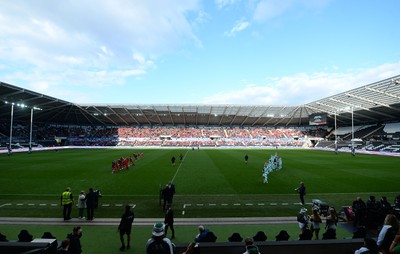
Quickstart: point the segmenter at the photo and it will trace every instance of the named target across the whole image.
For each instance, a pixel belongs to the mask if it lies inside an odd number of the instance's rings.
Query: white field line
[[[189,149],[188,149],[185,154],[183,158],[182,164],[181,162],[179,165],[179,166],[176,171],[171,181],[173,183],[175,179],[175,178],[177,175],[183,163],[184,162],[189,151]]]

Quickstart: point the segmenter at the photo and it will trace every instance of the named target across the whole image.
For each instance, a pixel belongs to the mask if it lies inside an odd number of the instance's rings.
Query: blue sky
[[[8,83],[68,101],[79,103],[132,104],[224,104],[247,105],[300,105],[400,74],[400,34],[398,16],[400,8],[400,1],[394,0],[214,0],[66,0],[62,1],[44,0],[0,1],[0,81]]]

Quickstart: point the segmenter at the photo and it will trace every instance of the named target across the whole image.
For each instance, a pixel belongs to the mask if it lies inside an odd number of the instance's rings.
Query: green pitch
[[[311,199],[319,199],[337,208],[350,205],[357,196],[361,196],[366,201],[370,195],[380,196],[386,195],[391,203],[400,192],[398,186],[400,179],[398,171],[400,158],[396,157],[357,154],[354,158],[348,153],[335,154],[331,152],[306,150],[274,149],[269,150],[263,149],[142,149],[80,149],[23,153],[15,153],[11,156],[0,155],[0,216],[49,217],[61,217],[60,196],[66,187],[71,187],[76,199],[81,189],[87,191],[89,187],[101,190],[100,206],[95,212],[95,217],[120,217],[123,207],[127,204],[134,204],[136,217],[164,217],[159,201],[159,189],[173,179],[177,192],[174,198],[175,217],[238,217],[261,216],[294,216],[300,208],[298,196],[294,190],[303,180],[307,188],[306,206],[311,206]],[[143,152],[145,157],[135,162],[135,166],[126,171],[111,174],[111,162],[116,159],[130,156],[134,152]],[[283,160],[283,169],[269,174],[269,184],[264,184],[261,173],[264,164],[276,151]],[[171,165],[171,156],[178,158],[175,166]],[[244,158],[245,154],[249,154],[249,162],[245,165]],[[180,153],[184,155],[183,163],[178,162]],[[77,209],[73,208],[73,215],[77,218]]]

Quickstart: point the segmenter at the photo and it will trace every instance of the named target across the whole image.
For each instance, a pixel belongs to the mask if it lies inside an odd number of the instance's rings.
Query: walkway
[[[179,218],[175,219],[175,225],[198,225],[202,224],[213,225],[247,225],[270,224],[297,224],[296,217],[258,217],[246,218]],[[61,218],[33,218],[11,217],[0,217],[0,224],[16,225],[20,224],[27,225],[65,225],[78,223],[82,225],[111,226],[119,225],[120,219],[118,218],[96,218],[92,221],[81,220],[77,218],[74,218],[69,221],[65,221]],[[164,218],[136,218],[133,225],[153,225],[155,222],[164,220]]]

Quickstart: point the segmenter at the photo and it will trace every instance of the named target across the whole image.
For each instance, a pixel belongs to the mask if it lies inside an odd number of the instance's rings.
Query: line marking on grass
[[[282,205],[286,206],[290,204],[286,203],[282,203],[281,205]]]
[[[270,203],[270,205],[275,206],[278,204],[276,203]]]
[[[182,211],[182,215],[185,215],[185,211]]]
[[[109,207],[111,205],[109,204],[102,204],[103,207]]]
[[[253,204],[251,203],[247,203],[244,205],[249,206],[253,206]]]
[[[236,203],[232,205],[236,206],[240,206],[242,204]]]
[[[198,206],[204,206],[204,204],[195,204]]]
[[[10,203],[6,203],[1,205],[0,206],[1,207],[8,206],[9,205],[13,205]]]
[[[186,157],[189,151],[189,149],[188,149],[185,154],[183,158],[182,164],[181,162],[179,165],[179,166],[176,171],[171,181],[173,183],[175,178],[177,175]]]
[[[39,206],[47,206],[47,204],[39,204]]]
[[[115,204],[116,207],[122,207],[122,204]]]

